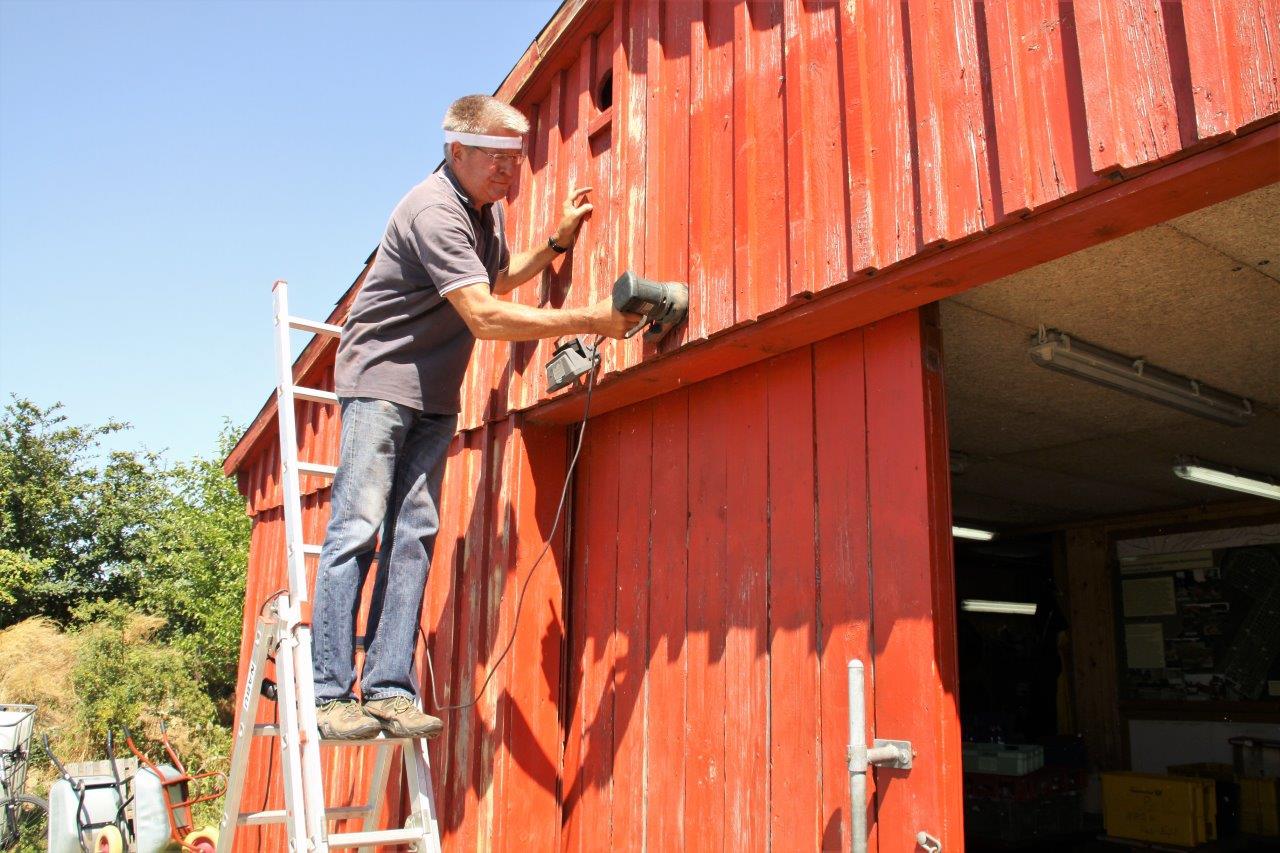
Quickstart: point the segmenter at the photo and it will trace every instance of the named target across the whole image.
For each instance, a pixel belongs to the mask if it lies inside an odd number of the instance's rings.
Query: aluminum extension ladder
[[[376,744],[377,750],[368,797],[363,805],[326,808],[314,698],[311,628],[302,608],[309,599],[305,557],[319,555],[320,546],[303,542],[300,473],[333,477],[336,467],[298,461],[295,400],[337,405],[335,393],[294,385],[289,331],[293,329],[336,338],[341,332],[338,326],[289,316],[285,281],[273,284],[277,377],[277,396],[288,590],[273,597],[268,612],[259,614],[235,739],[217,850],[222,853],[232,850],[237,828],[284,822],[291,853],[324,853],[337,848],[360,848],[372,851],[376,845],[407,845],[418,853],[441,853],[441,843],[425,738],[389,738],[383,733],[375,739],[324,742],[336,748]],[[258,737],[277,738],[286,808],[254,812],[240,812],[252,739]],[[403,758],[411,811],[404,828],[377,829],[391,758],[397,749]],[[265,662],[274,649],[278,724],[255,724],[258,702],[263,695]],[[328,832],[328,821],[363,817],[362,831],[338,833]]]

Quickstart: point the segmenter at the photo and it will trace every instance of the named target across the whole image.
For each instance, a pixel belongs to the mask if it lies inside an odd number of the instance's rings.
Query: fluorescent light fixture
[[[971,612],[1005,614],[1034,616],[1037,611],[1037,605],[1033,603],[971,599],[961,600],[961,610]]]
[[[1176,460],[1173,470],[1178,477],[1194,482],[1250,494],[1275,500],[1280,500],[1280,485],[1272,478],[1263,478],[1257,475],[1247,476],[1239,472],[1206,465],[1193,458],[1187,457]]]
[[[979,541],[991,541],[995,536],[994,532],[980,529],[952,525],[952,534],[954,538],[965,539]]]
[[[1117,390],[1191,414],[1232,426],[1242,426],[1248,424],[1254,413],[1251,401],[1246,398],[1206,386],[1196,381],[1149,364],[1142,359],[1135,359],[1076,340],[1066,333],[1041,327],[1038,333],[1032,335],[1029,352],[1031,359],[1041,366]]]

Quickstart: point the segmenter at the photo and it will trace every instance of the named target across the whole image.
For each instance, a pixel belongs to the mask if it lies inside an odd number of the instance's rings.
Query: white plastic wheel
[[[124,853],[124,843],[122,835],[117,826],[112,825],[102,828],[95,833],[92,848],[97,853]]]
[[[208,827],[200,830],[196,830],[188,834],[183,841],[185,848],[196,853],[216,853],[216,849],[219,835],[217,828]]]

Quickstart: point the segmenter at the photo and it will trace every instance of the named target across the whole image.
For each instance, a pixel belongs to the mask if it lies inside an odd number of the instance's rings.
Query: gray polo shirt
[[[335,371],[337,393],[341,398],[369,397],[398,403],[427,413],[450,414],[459,412],[460,388],[475,339],[454,307],[443,296],[452,290],[474,284],[491,285],[509,263],[501,204],[487,204],[477,211],[446,165],[415,187],[396,205],[363,286],[354,302],[339,343]]]

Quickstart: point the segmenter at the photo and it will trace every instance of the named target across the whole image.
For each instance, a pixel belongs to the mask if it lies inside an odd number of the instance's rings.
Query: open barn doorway
[[[1127,849],[1097,839],[1108,834],[1175,843],[1217,837],[1225,849],[1259,849],[1276,841],[1277,751],[1239,738],[1276,739],[1280,723],[1280,499],[1280,436],[1280,183],[985,285],[942,302],[956,555],[961,722],[965,743],[966,835],[969,849]],[[1161,790],[1171,800],[1207,778],[1213,808],[1161,810],[1143,790]],[[1142,786],[1119,774],[1148,773]],[[1097,384],[1107,372],[1122,389]]]

